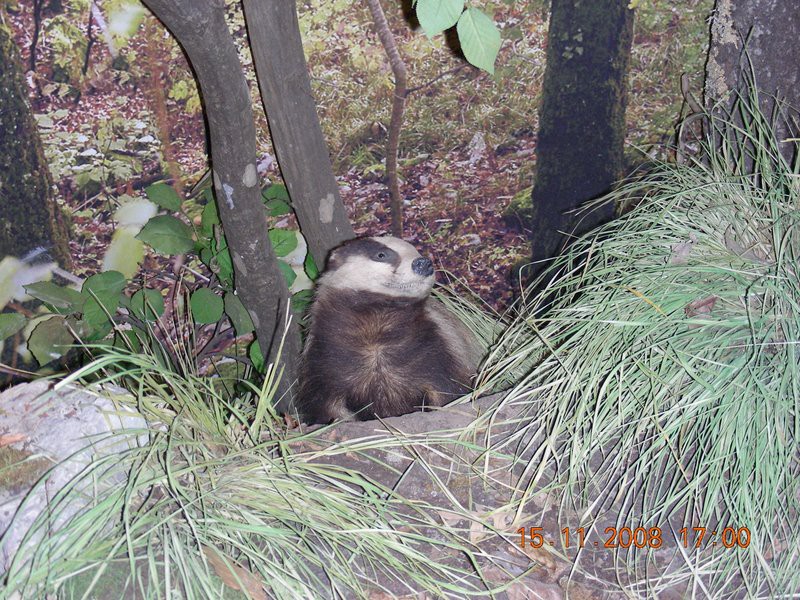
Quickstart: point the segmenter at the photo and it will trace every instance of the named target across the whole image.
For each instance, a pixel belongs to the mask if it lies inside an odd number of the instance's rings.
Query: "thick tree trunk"
[[[217,205],[234,266],[236,289],[252,318],[263,354],[269,362],[275,362],[289,305],[288,289],[280,271],[269,240],[266,215],[261,199],[256,164],[256,135],[249,91],[235,47],[224,17],[224,2],[220,0],[144,0],[144,4],[159,18],[174,35],[185,51],[198,79],[209,129],[211,162]],[[299,355],[300,341],[297,327],[293,325],[288,334],[281,359],[285,367],[280,392],[284,392],[296,377],[296,360]]]
[[[566,213],[605,193],[622,174],[628,65],[633,33],[633,11],[628,8],[628,0],[552,0],[546,66],[539,126],[536,177],[532,195],[533,217],[531,225],[533,260],[552,258],[569,239],[560,232],[580,234],[613,217],[614,207],[609,205],[580,218]]]
[[[52,181],[37,128],[28,99],[28,90],[24,79],[22,61],[9,29],[0,19],[0,258],[6,255],[20,256],[40,246],[47,247],[54,258],[66,269],[71,265],[68,243],[68,229],[65,216],[56,203]]]
[[[764,115],[771,119],[776,108],[775,97],[781,102],[776,121],[776,141],[784,158],[792,162],[797,142],[784,141],[790,138],[797,138],[800,133],[800,71],[798,64],[800,57],[800,9],[796,0],[717,0],[711,22],[711,40],[706,68],[705,97],[708,110],[730,111],[739,93],[747,97],[751,85],[757,85],[759,105]]]
[[[280,168],[302,231],[317,265],[321,269],[329,251],[342,242],[355,236],[339,194],[338,186],[334,176],[327,147],[321,130],[311,89],[300,34],[294,0],[244,0],[243,4],[253,58],[259,82],[259,86]]]

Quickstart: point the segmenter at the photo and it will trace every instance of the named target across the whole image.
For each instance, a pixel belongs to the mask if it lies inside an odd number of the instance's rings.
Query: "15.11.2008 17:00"
[[[657,527],[618,528],[610,527],[605,529],[606,538],[601,545],[599,541],[587,544],[585,527],[572,528],[567,527],[561,530],[564,548],[569,548],[575,543],[579,549],[588,546],[611,548],[660,548],[664,542],[661,528]],[[745,548],[750,545],[751,535],[747,527],[726,527],[719,531],[703,527],[684,528],[679,530],[677,540],[686,548],[696,548],[722,546],[726,548]],[[521,527],[516,532],[521,535],[519,545],[523,548],[527,545],[534,548],[540,548],[545,545],[555,546],[555,542],[545,538],[542,527]]]

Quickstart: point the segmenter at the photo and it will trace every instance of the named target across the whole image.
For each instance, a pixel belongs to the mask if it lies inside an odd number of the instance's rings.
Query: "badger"
[[[451,313],[430,295],[434,280],[434,264],[427,258],[423,258],[411,244],[395,237],[387,236],[353,239],[331,251],[324,272],[317,283],[316,296],[310,312],[310,324],[301,360],[296,408],[306,423],[328,423],[335,419],[370,419],[395,416],[442,405],[469,392],[471,379],[476,370],[481,350],[473,334]]]

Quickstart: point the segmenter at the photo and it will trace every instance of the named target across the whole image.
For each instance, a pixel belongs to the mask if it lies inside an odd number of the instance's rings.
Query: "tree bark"
[[[159,18],[174,35],[185,51],[198,79],[208,124],[213,179],[220,219],[225,232],[234,267],[236,289],[252,318],[263,354],[267,361],[276,363],[289,303],[289,293],[270,243],[265,211],[261,200],[256,164],[256,136],[249,91],[230,32],[224,19],[224,0],[144,0],[144,4]],[[296,377],[296,363],[300,348],[298,328],[293,323],[288,334],[281,358],[284,372],[279,393],[285,393]]]
[[[531,225],[533,260],[552,258],[569,239],[562,234],[581,234],[612,218],[614,207],[609,205],[580,218],[566,213],[608,191],[622,175],[628,67],[633,34],[633,11],[627,8],[629,0],[552,0],[546,66],[538,138],[536,177],[532,194],[533,216]]]
[[[758,100],[762,112],[769,120],[776,109],[776,96],[780,103],[775,126],[777,143],[782,155],[791,165],[796,151],[797,143],[784,140],[800,136],[800,70],[797,65],[800,58],[800,12],[796,0],[716,0],[711,22],[711,39],[706,67],[705,98],[707,110],[730,112],[738,94],[747,97],[753,84],[758,88]]]
[[[316,264],[322,269],[329,250],[355,236],[341,199],[316,111],[302,45],[294,0],[243,0],[246,21],[255,68],[277,158],[299,224]]]
[[[46,247],[63,268],[69,268],[71,264],[68,243],[68,227],[65,216],[55,201],[52,181],[35,120],[28,99],[28,90],[23,73],[22,61],[10,31],[0,19],[0,258],[8,254],[19,257],[40,246]]]

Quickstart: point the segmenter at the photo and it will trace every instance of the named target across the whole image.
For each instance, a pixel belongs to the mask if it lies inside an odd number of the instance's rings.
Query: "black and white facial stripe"
[[[387,236],[385,237],[357,239],[347,243],[336,249],[329,258],[326,271],[323,276],[322,285],[335,289],[369,292],[405,298],[426,298],[434,282],[434,269],[431,261],[421,256],[411,244],[397,238]]]

